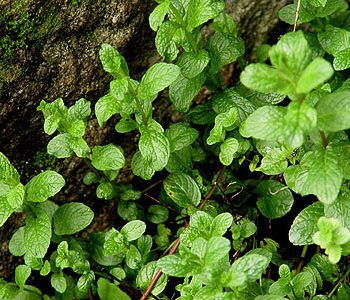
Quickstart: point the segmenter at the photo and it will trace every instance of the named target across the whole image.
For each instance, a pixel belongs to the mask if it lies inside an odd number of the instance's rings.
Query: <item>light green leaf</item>
[[[310,106],[305,102],[303,102],[300,104],[296,102],[291,102],[288,106],[286,115],[284,117],[284,121],[283,134],[285,143],[290,146],[294,148],[300,147],[304,142],[305,137],[312,129],[316,127],[317,119],[317,114],[315,109]]]
[[[187,26],[188,32],[200,25],[217,16],[224,10],[225,4],[222,0],[190,0],[188,5],[187,12]]]
[[[81,137],[75,137],[70,135],[69,138],[69,145],[70,147],[77,156],[80,157],[84,158],[87,157],[90,152],[90,149],[85,140]]]
[[[232,264],[231,269],[235,270],[237,272],[241,272],[246,275],[247,280],[248,282],[252,282],[260,278],[267,267],[268,263],[268,259],[264,256],[257,254],[249,254],[251,255],[246,255],[238,259]]]
[[[130,247],[126,254],[125,261],[127,266],[130,268],[135,270],[139,268],[141,264],[142,260],[141,254],[140,253],[137,248],[133,245],[130,245]]]
[[[18,184],[20,180],[20,177],[17,171],[12,165],[5,155],[4,154],[0,152],[0,182],[5,184],[14,186]]]
[[[193,98],[197,95],[201,88],[206,78],[205,73],[201,73],[195,77],[191,78],[186,78],[183,74],[179,74],[175,81],[170,85],[169,90],[169,96],[171,101],[175,107],[177,111],[186,112],[189,108],[192,102]]]
[[[169,127],[170,128],[165,131],[165,134],[169,141],[170,145],[170,151],[173,152],[178,151],[190,145],[197,139],[199,134],[198,131],[188,125],[184,123],[176,123]]]
[[[210,238],[207,244],[207,248],[205,252],[204,259],[204,263],[206,266],[215,265],[228,254],[231,248],[231,245],[229,240],[223,237],[214,237]]]
[[[0,227],[2,226],[13,212],[21,206],[24,200],[25,191],[24,186],[20,183],[18,183],[18,185],[11,187],[5,184],[3,186],[0,181]]]
[[[63,133],[65,134],[60,134],[56,136],[52,139],[49,142],[47,146],[47,152],[51,155],[55,156],[57,158],[65,158],[69,157],[73,155],[73,151],[70,146],[70,143],[69,134]]]
[[[101,146],[95,146],[92,150],[91,158],[91,162],[94,167],[99,170],[105,171],[110,170],[117,170],[121,169],[124,165],[125,163],[125,159],[122,150],[118,147],[112,144],[107,144],[109,145]]]
[[[100,278],[97,283],[97,291],[99,296],[101,300],[131,300],[131,298],[116,285],[112,283],[110,283],[107,279],[101,278]]]
[[[178,205],[185,208],[192,205],[197,206],[201,199],[201,194],[198,186],[194,180],[189,176],[185,174],[172,174],[167,176],[163,183],[164,188],[168,196]]]
[[[204,239],[208,240],[217,233],[215,232],[217,231],[213,230],[213,236],[212,233],[212,226],[214,218],[212,217],[207,213],[203,211],[197,211],[191,216],[190,221],[190,226],[186,228],[184,232],[180,235],[181,243],[182,243],[190,247],[192,245],[193,241],[199,237],[206,238]],[[220,237],[222,234],[219,234]],[[220,233],[220,229],[219,232]]]
[[[15,281],[17,285],[18,285],[20,289],[23,289],[25,285],[26,280],[28,279],[31,273],[31,270],[29,266],[25,265],[18,265],[15,270]]]
[[[162,24],[167,13],[169,8],[170,2],[171,1],[167,0],[159,4],[152,12],[149,17],[149,22],[150,26],[153,31],[157,31],[158,27]]]
[[[138,87],[137,94],[140,99],[146,99],[150,97],[154,97],[156,94],[164,89],[174,82],[177,77],[180,73],[180,68],[176,65],[164,63],[165,62],[161,62],[155,64],[147,70],[142,79]]]
[[[131,166],[133,174],[142,178],[146,180],[150,180],[156,171],[153,168],[152,163],[144,158],[143,157],[140,151],[137,151],[134,155],[132,159]]]
[[[330,132],[334,132],[350,128],[350,91],[346,90],[334,93],[333,93],[323,98],[318,102],[316,107],[318,116],[317,123],[318,121],[318,127],[326,131]]]
[[[231,164],[233,160],[234,156],[234,155],[238,149],[239,145],[238,141],[234,138],[227,138],[220,146],[220,152],[219,157],[220,161],[222,164],[227,166]]]
[[[76,233],[82,230],[88,226],[92,221],[94,217],[94,214],[90,208],[82,203],[66,203],[61,206],[55,211],[53,221],[54,228],[55,234],[60,235],[68,235]]]
[[[323,211],[323,204],[319,202],[315,202],[315,203],[307,207],[300,212],[293,222],[289,232],[289,239],[291,243],[298,246],[303,245],[308,245],[313,243],[312,237],[317,230],[317,222],[319,218],[323,216],[324,212]]]
[[[290,81],[294,84],[296,84],[298,78],[311,61],[312,56],[312,52],[308,45],[308,43],[304,36],[303,32],[299,30],[300,31],[294,32],[290,32],[282,36],[276,45],[272,46],[269,54],[272,65],[279,69],[281,72],[285,72],[286,75],[283,77],[288,81]],[[294,78],[288,78],[291,74]],[[278,90],[273,91],[278,93]]]
[[[42,276],[46,276],[47,275],[51,272],[51,268],[50,263],[48,260],[45,260],[44,265],[42,267],[40,271],[40,275]]]
[[[76,101],[74,105],[69,108],[67,112],[67,118],[69,122],[72,122],[80,120],[85,121],[88,119],[91,113],[90,102],[83,98],[82,98],[77,101]]]
[[[346,49],[340,51],[336,53],[335,52],[335,57],[333,62],[334,68],[335,70],[339,71],[347,69],[350,67],[350,48],[346,48]]]
[[[104,181],[100,183],[99,183],[96,189],[96,196],[101,199],[110,200],[115,196],[115,191],[113,186],[110,182],[106,182]]]
[[[335,55],[337,53],[350,47],[350,32],[344,29],[335,27],[331,25],[327,24],[325,30],[319,33],[318,34],[318,39],[324,50],[330,54]]]
[[[34,177],[27,183],[26,188],[26,200],[33,202],[44,202],[49,198],[57,194],[61,190],[65,183],[64,179],[61,175],[54,171],[45,171]]]
[[[350,229],[350,195],[348,191],[344,191],[339,194],[336,200],[332,203],[324,206],[324,213],[326,217],[330,218],[332,217],[338,219],[344,227]]]
[[[180,57],[177,62],[177,65],[180,67],[182,75],[187,78],[193,78],[200,74],[208,64],[210,60],[210,59],[209,55],[207,51],[203,49],[202,49],[197,52],[184,52]]]
[[[126,133],[134,130],[138,128],[137,122],[136,122],[130,118],[122,118],[115,126],[115,130],[119,133]]]
[[[248,117],[242,124],[240,128],[240,132],[243,137],[252,137],[264,140],[279,140],[283,135],[283,119],[286,113],[285,108],[281,107],[269,106],[265,106],[259,108]]]
[[[22,256],[24,255],[26,251],[24,237],[24,227],[21,227],[13,234],[9,243],[9,250],[12,255],[17,256]]]
[[[240,75],[240,79],[243,84],[250,89],[263,93],[277,93],[287,95],[294,92],[294,87],[290,81],[290,78],[286,78],[283,74],[276,69],[272,67],[262,63],[257,63],[255,64],[251,64],[246,67]]]
[[[51,234],[52,236],[50,217],[43,211],[45,210],[37,209],[36,208],[35,215],[31,214],[27,215],[25,223],[24,234],[24,239],[26,251],[26,255],[36,258],[43,258],[47,251],[50,244]]]
[[[318,57],[311,62],[306,68],[301,75],[298,81],[296,91],[298,93],[307,93],[326,81],[332,76],[334,72],[332,67],[329,62],[322,58]]]
[[[95,114],[97,118],[99,126],[102,127],[106,121],[110,119],[113,115],[117,114],[121,110],[120,106],[114,97],[109,93],[98,100],[95,106]]]
[[[257,187],[257,192],[260,196],[258,202],[257,200],[257,205],[261,213],[266,217],[271,219],[278,218],[283,216],[289,212],[294,202],[293,196],[289,189],[288,189],[281,183],[277,181],[271,180],[265,180],[260,183]]]
[[[166,136],[162,132],[158,132],[149,129],[145,129],[141,131],[141,136],[139,142],[139,149],[141,153],[143,158],[150,163],[150,166],[153,170],[158,171],[162,170],[166,165],[168,161],[170,154],[170,147],[169,142]]]
[[[127,64],[123,56],[114,48],[110,45],[106,44],[102,44],[99,52],[99,56],[103,66],[103,69],[109,73],[115,78],[128,76],[128,69]]]
[[[160,26],[157,32],[156,39],[155,38],[156,47],[158,52],[165,60],[166,61],[171,61],[175,59],[176,58],[179,51],[176,44],[175,40],[177,35],[181,34],[182,30],[182,29],[178,27],[178,25],[171,21],[164,21]]]
[[[227,230],[231,225],[233,221],[233,218],[231,214],[226,212],[227,213],[222,213],[215,217],[211,225],[211,236],[221,236],[225,234]]]
[[[120,232],[126,239],[129,242],[137,239],[142,236],[146,229],[146,225],[143,221],[137,220],[136,220],[128,222],[126,225],[125,224],[122,228]]]
[[[64,293],[66,291],[67,285],[66,279],[63,273],[61,272],[59,273],[53,273],[51,276],[51,284],[54,289],[58,292],[60,293]]]
[[[167,274],[176,277],[185,277],[189,275],[187,274],[192,274],[194,270],[193,265],[189,263],[185,260],[176,255],[170,255],[160,258],[157,262],[157,267],[161,269],[164,274]]]

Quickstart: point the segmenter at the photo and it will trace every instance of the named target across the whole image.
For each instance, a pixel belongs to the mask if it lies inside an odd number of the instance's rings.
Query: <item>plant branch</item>
[[[296,11],[295,13],[295,17],[293,29],[293,32],[295,32],[297,28],[297,23],[298,21],[300,8],[301,0],[298,0],[297,3]]]
[[[328,141],[326,135],[324,131],[320,131],[320,135],[323,143],[324,149],[326,149],[328,144]]]
[[[341,277],[337,283],[333,288],[329,294],[328,295],[328,296],[330,299],[332,295],[333,295],[340,285],[346,278],[349,274],[350,272],[350,267],[345,274]]]
[[[198,208],[202,209],[209,199],[214,192],[217,187],[219,182],[222,180],[224,173],[226,167],[224,166],[220,171],[220,172],[217,178],[212,187],[207,194]],[[162,272],[159,268],[154,276],[151,281],[147,288],[140,299],[141,300],[145,300],[148,296],[162,274]],[[168,255],[171,255],[175,253],[179,245],[180,241],[180,236],[175,240],[174,244],[170,250]],[[187,228],[190,225],[186,225]]]

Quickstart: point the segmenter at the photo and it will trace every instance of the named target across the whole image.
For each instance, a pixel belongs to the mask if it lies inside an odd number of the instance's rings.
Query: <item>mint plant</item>
[[[155,45],[162,59],[150,67],[139,80],[131,78],[126,60],[118,50],[107,44],[102,44],[99,53],[103,69],[111,75],[110,90],[95,103],[94,113],[100,127],[116,119],[114,127],[118,135],[131,132],[139,138],[128,161],[121,146],[112,143],[105,145],[90,145],[84,138],[92,112],[89,100],[81,99],[68,108],[60,98],[50,103],[42,101],[37,109],[44,114],[44,132],[49,135],[57,134],[48,143],[47,152],[59,159],[76,156],[84,161],[89,169],[82,180],[88,190],[96,185],[96,198],[117,202],[118,224],[111,224],[104,233],[85,229],[94,222],[94,213],[86,204],[75,202],[58,205],[49,199],[64,189],[65,179],[53,170],[44,171],[23,185],[18,173],[5,156],[0,153],[0,227],[13,212],[25,213],[25,224],[16,231],[9,243],[9,250],[15,256],[24,256],[24,261],[15,269],[14,282],[0,281],[0,299],[94,299],[210,299],[257,300],[308,299],[346,299],[350,297],[348,256],[350,252],[349,130],[350,126],[350,96],[348,75],[349,61],[349,5],[343,0],[299,0],[282,8],[278,14],[281,20],[294,26],[293,31],[283,34],[274,45],[263,44],[256,51],[256,62],[247,65],[244,56],[245,46],[234,21],[225,11],[225,2],[220,0],[160,0],[149,18],[150,28],[156,32]],[[161,92],[181,115],[177,122],[164,125],[154,118],[155,100]],[[223,67],[237,61],[241,80],[233,86],[225,86],[221,71]],[[132,183],[120,183],[119,171],[129,167],[136,178]],[[52,289],[38,289],[36,276],[46,278]],[[205,89],[209,97],[196,101],[196,95]],[[147,187],[138,191],[141,183]]]

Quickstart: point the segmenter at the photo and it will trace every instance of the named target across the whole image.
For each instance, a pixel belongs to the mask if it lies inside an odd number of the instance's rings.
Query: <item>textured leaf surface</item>
[[[61,175],[54,171],[44,171],[30,180],[26,186],[26,200],[34,202],[44,202],[49,198],[57,194],[61,190],[65,183],[64,179]]]
[[[36,215],[31,214],[26,217],[25,227],[24,232],[24,238],[26,250],[26,254],[31,257],[42,258],[44,257],[50,244],[51,234],[52,236],[51,228],[51,224],[49,216],[42,210],[36,210]]]
[[[182,123],[175,123],[177,124],[173,124],[170,128],[165,131],[165,135],[166,135],[169,141],[170,145],[170,151],[172,152],[180,150],[192,144],[197,138],[199,134],[198,131],[186,124]]]
[[[145,232],[146,228],[146,224],[142,221],[138,220],[134,220],[134,221],[129,222],[125,225],[123,227],[120,232],[125,237],[127,241],[132,241],[137,239]]]
[[[180,73],[180,69],[178,66],[161,62],[156,64],[149,68],[142,78],[142,79],[138,88],[138,97],[141,99],[146,99],[154,96],[159,92],[170,85],[177,77]]]
[[[295,245],[308,245],[313,243],[312,237],[317,230],[317,222],[320,217],[323,216],[324,212],[323,203],[317,202],[302,210],[294,220],[289,232],[289,241]]]
[[[117,170],[121,169],[124,165],[125,163],[125,159],[122,150],[118,147],[112,144],[108,144],[110,145],[100,146],[96,146],[92,149],[91,160],[92,165],[96,168],[96,169],[105,171],[108,170]]]
[[[53,221],[54,226],[54,230],[57,235],[66,235],[73,234],[82,230],[88,226],[93,220],[94,214],[90,208],[82,203],[68,203],[61,206],[55,211]]]
[[[164,188],[167,194],[174,202],[180,206],[185,208],[191,205],[197,206],[199,203],[201,198],[201,194],[198,186],[194,180],[190,176],[183,174],[172,174],[167,176],[163,183]]]
[[[267,180],[260,183],[257,188],[257,192],[259,193],[260,197],[257,203],[258,208],[264,216],[271,219],[278,218],[283,216],[289,212],[294,202],[293,196],[289,189],[288,189],[281,183],[277,181],[271,180]]]

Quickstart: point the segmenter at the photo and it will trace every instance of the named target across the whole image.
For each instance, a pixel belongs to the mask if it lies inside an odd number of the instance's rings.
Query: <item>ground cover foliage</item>
[[[209,299],[248,299],[265,300],[300,299],[350,299],[348,256],[350,252],[350,144],[349,140],[350,116],[350,84],[347,76],[350,65],[350,13],[344,0],[307,0],[288,5],[279,12],[280,20],[294,26],[294,30],[281,36],[275,45],[263,44],[256,50],[256,63],[248,64],[244,58],[244,42],[238,35],[235,23],[224,11],[224,2],[219,0],[160,0],[149,18],[151,28],[156,32],[156,47],[163,60],[151,66],[139,82],[130,77],[127,63],[118,50],[107,44],[101,45],[99,56],[104,70],[113,77],[108,93],[96,102],[94,113],[101,127],[114,115],[120,116],[114,128],[119,133],[136,132],[139,136],[137,151],[133,154],[130,166],[133,173],[148,186],[143,191],[117,181],[119,172],[128,164],[122,148],[115,144],[89,146],[84,139],[88,119],[92,113],[90,102],[82,98],[68,108],[60,98],[50,103],[42,101],[38,109],[44,116],[44,132],[52,137],[47,146],[47,153],[59,159],[78,156],[92,169],[83,177],[88,189],[95,189],[98,201],[117,201],[120,224],[104,232],[93,232],[87,235],[78,234],[93,222],[94,212],[83,203],[75,202],[58,205],[51,198],[64,189],[65,179],[54,170],[45,170],[25,184],[4,154],[0,154],[0,227],[15,212],[25,212],[25,225],[17,230],[9,244],[9,251],[15,256],[23,257],[23,263],[16,267],[13,283],[0,279],[0,299],[7,299]],[[184,114],[181,120],[165,128],[152,117],[154,101],[162,90],[168,90],[169,99],[177,111]],[[224,86],[220,71],[226,65],[237,61],[241,70],[240,81],[234,86]],[[193,101],[204,85],[210,96],[204,101]],[[203,26],[211,28],[211,35],[201,32]]]

